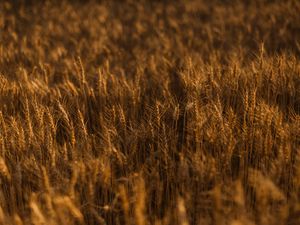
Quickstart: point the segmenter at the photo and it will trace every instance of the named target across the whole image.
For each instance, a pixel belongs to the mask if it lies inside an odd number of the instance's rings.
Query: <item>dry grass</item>
[[[163,225],[170,224],[227,224],[231,225],[248,224],[300,224],[300,47],[300,2],[295,0],[281,1],[254,0],[248,1],[189,0],[163,1],[91,1],[87,2],[62,0],[41,2],[29,1],[1,1],[0,6],[0,225],[111,224]]]

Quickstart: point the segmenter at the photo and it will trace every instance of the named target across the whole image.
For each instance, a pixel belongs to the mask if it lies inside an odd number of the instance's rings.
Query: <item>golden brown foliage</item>
[[[192,0],[160,1],[39,1],[0,1],[0,225],[79,224],[179,224],[233,224],[300,224],[300,38],[300,4],[298,0],[276,1],[259,0],[247,1]]]

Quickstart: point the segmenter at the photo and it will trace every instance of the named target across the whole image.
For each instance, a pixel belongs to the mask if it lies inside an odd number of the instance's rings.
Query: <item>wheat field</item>
[[[256,0],[241,1],[199,0],[149,1],[145,0],[107,1],[32,1],[26,0],[10,1],[2,0],[0,4],[0,225],[105,225],[186,225],[190,224],[217,225],[300,225],[300,2],[295,0],[280,1]]]

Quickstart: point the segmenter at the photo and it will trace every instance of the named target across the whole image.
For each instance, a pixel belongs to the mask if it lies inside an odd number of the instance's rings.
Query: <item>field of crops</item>
[[[151,225],[211,225],[300,225],[300,0],[253,0],[243,1],[199,0],[149,1],[145,0],[103,1],[56,0],[50,1],[2,0],[0,4],[0,225]]]

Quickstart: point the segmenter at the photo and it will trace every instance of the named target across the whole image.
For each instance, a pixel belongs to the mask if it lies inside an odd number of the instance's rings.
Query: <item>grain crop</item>
[[[300,3],[296,0],[231,0],[194,0],[154,1],[140,0],[108,1],[51,0],[42,1],[20,0],[13,1],[3,0],[0,4],[0,225],[83,225],[87,224],[186,225],[190,224],[235,225],[295,225],[300,223]]]

